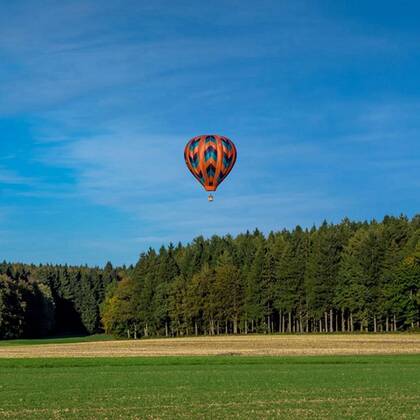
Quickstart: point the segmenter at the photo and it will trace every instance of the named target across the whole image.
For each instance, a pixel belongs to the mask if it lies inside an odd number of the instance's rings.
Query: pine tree
[[[286,236],[286,245],[278,263],[277,274],[278,279],[275,306],[283,313],[282,317],[282,330],[288,332],[303,331],[303,321],[305,314],[304,280],[306,260],[309,250],[308,234],[298,226],[292,233]],[[287,319],[284,317],[287,313]]]
[[[234,335],[238,333],[239,322],[243,303],[243,291],[240,279],[240,275],[239,271],[233,262],[233,259],[228,252],[225,252],[219,257],[215,271],[215,284],[214,284],[216,299],[218,303],[216,310],[216,318],[219,323],[224,321],[225,327],[225,332],[233,331]],[[232,329],[228,328],[231,323]]]

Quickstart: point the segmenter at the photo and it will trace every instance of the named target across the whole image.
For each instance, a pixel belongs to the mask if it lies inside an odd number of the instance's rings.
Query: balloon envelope
[[[202,135],[193,138],[186,144],[184,155],[186,164],[193,175],[204,187],[208,191],[215,191],[220,184],[225,179],[232,169],[235,164],[237,155],[237,151],[233,142],[226,137],[217,135]]]

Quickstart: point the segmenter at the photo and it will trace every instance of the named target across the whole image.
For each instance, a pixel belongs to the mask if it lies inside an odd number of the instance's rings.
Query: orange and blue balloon
[[[218,135],[202,135],[193,138],[186,144],[184,155],[186,163],[190,171],[197,180],[202,184],[206,191],[216,191],[218,187],[226,178],[235,164],[237,156],[237,151],[233,142],[226,137]],[[209,200],[212,200],[212,196],[209,196]]]

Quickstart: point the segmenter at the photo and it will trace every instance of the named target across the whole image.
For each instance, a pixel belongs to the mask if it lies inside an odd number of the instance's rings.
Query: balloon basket
[[[213,202],[214,200],[214,198],[212,194],[209,194],[208,199],[209,202]]]

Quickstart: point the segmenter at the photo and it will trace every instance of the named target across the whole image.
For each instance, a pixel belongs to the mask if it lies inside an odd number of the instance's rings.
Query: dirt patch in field
[[[128,340],[58,344],[26,345],[0,348],[0,358],[28,358],[51,357],[85,357],[180,356],[228,355],[227,354],[248,356],[267,355],[273,356],[314,355],[362,355],[385,354],[407,354],[420,353],[420,334],[414,334],[400,335],[396,334],[370,335],[346,335],[315,335],[235,336],[183,338]]]

